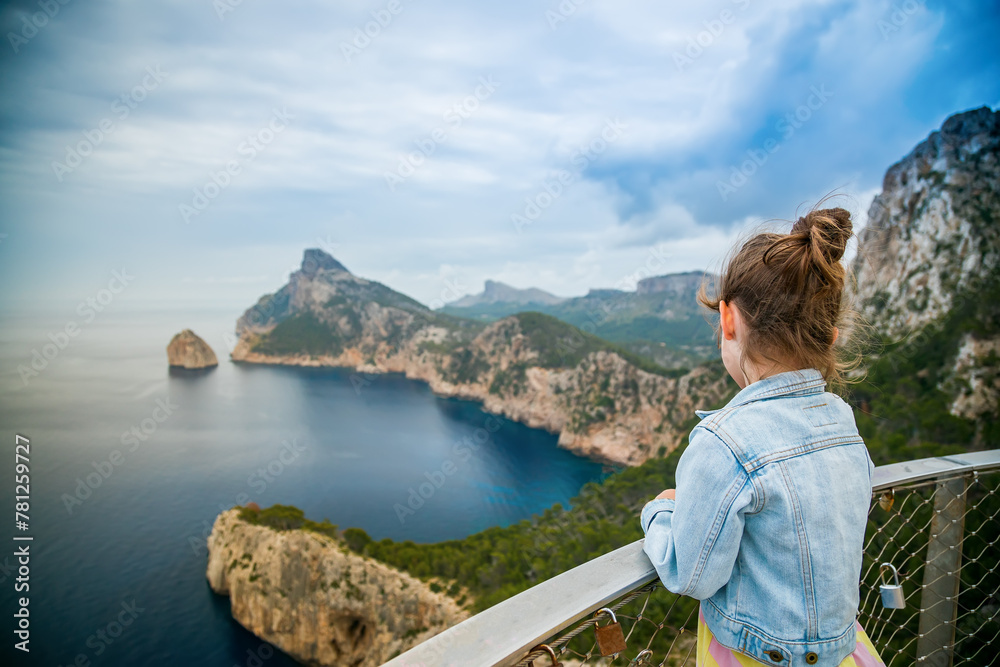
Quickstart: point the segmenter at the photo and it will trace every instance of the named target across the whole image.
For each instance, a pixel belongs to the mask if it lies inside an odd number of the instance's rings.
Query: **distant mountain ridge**
[[[651,294],[656,293],[671,294],[679,296],[689,296],[697,293],[703,282],[707,279],[711,282],[712,276],[700,271],[691,271],[644,278],[638,282],[636,292],[638,294]]]
[[[556,296],[540,289],[534,288],[518,289],[498,281],[486,280],[484,286],[484,291],[480,294],[464,296],[446,305],[452,308],[469,308],[484,304],[512,304],[529,305],[533,304],[544,305],[553,305],[566,300],[565,298]]]
[[[644,278],[639,281],[635,291],[593,287],[585,296],[560,299],[551,303],[504,300],[502,291],[494,290],[490,299],[484,298],[486,293],[472,298],[465,297],[442,307],[436,312],[488,322],[529,310],[545,313],[613,342],[666,368],[691,367],[714,357],[717,351],[713,329],[706,318],[707,312],[696,303],[696,295],[703,282],[710,288],[715,276],[697,271]],[[522,295],[533,290],[518,290]]]

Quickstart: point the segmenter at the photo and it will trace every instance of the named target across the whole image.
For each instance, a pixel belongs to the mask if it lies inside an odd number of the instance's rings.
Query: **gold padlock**
[[[595,618],[600,618],[601,614],[606,614],[610,616],[612,622],[602,627],[595,623],[595,627],[598,649],[601,655],[605,657],[617,654],[626,649],[626,643],[623,631],[613,611],[608,608],[602,608],[595,613]]]
[[[880,495],[878,502],[880,507],[886,512],[890,511],[893,506],[894,502],[894,492],[890,489]]]
[[[557,658],[554,650],[546,644],[541,644],[531,649],[530,653],[539,650],[544,650],[548,652],[551,659],[551,663],[549,667],[563,667],[563,664]],[[531,667],[535,667],[534,659],[531,663]]]

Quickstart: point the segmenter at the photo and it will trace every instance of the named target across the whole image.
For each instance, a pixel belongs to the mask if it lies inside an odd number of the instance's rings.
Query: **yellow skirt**
[[[697,667],[758,667],[765,664],[757,661],[750,657],[727,648],[723,646],[716,640],[705,622],[704,617],[699,610],[699,616],[697,636]],[[840,663],[838,667],[886,667],[869,638],[860,625],[856,622],[857,643],[855,651]]]

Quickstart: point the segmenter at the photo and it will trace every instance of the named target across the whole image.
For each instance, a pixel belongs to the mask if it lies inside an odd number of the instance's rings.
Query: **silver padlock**
[[[905,601],[903,589],[899,582],[898,572],[894,566],[890,563],[883,563],[880,568],[880,591],[883,607],[887,609],[901,609],[905,608]],[[881,582],[884,573],[886,569],[892,570],[895,584],[888,585]]]

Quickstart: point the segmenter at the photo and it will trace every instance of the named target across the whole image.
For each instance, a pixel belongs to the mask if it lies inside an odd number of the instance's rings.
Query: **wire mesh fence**
[[[899,487],[875,494],[869,513],[860,588],[859,620],[888,667],[916,665],[935,667],[1000,664],[1000,502],[1000,470],[939,478]],[[694,665],[699,601],[669,593],[657,581],[630,592],[609,606],[625,636],[626,649],[610,656],[602,656],[595,629],[612,621],[608,612],[601,612],[548,640],[515,663],[519,667],[544,667],[551,664],[609,666],[613,665],[675,667]],[[898,573],[904,607],[892,609],[884,607],[880,585],[895,586],[892,568]]]
[[[996,664],[1000,639],[1000,550],[997,543],[1000,538],[1000,472],[941,478],[880,493],[871,507],[862,574],[860,620],[888,667],[919,665],[935,667]],[[884,562],[896,567],[906,606],[901,609],[884,608],[880,594],[880,571]]]

